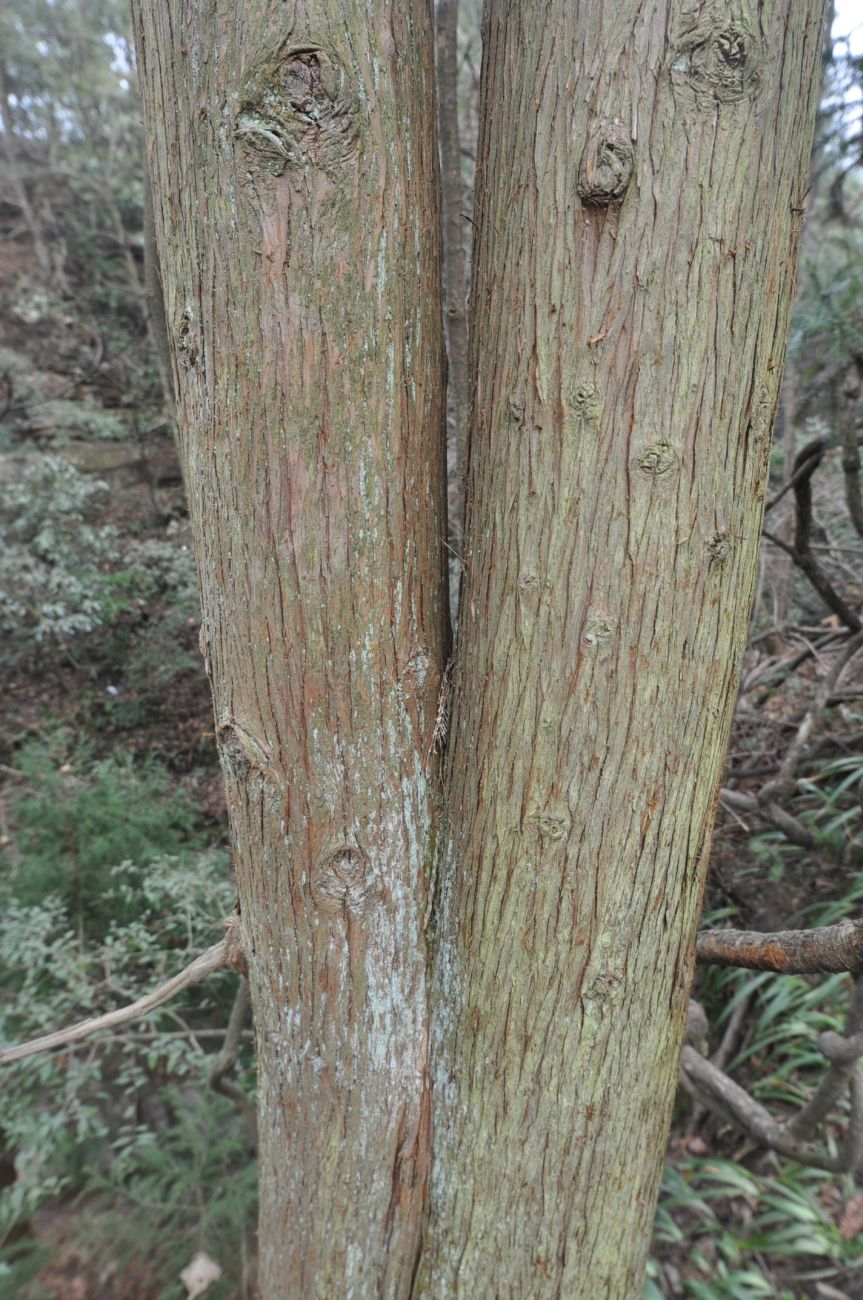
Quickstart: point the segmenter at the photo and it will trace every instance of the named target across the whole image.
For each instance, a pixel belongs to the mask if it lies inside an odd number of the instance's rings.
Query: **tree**
[[[815,108],[823,6],[779,0],[764,6],[573,2],[487,4],[476,210],[465,582],[454,676],[449,669],[444,550],[443,392],[432,28],[424,0],[301,4],[216,8],[132,0],[183,451],[201,577],[203,632],[236,857],[241,943],[248,968],[258,1043],[263,1296],[638,1296],[679,1057],[709,833],[745,634]],[[452,734],[439,777],[452,676]]]

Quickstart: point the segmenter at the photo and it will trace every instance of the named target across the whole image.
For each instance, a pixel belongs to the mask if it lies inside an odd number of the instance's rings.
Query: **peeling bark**
[[[280,3],[264,0],[218,8],[180,0],[134,0],[133,8],[184,463],[203,595],[202,645],[212,682],[217,734],[225,777],[258,1053],[261,1210],[261,1292],[266,1298],[405,1296],[416,1266],[429,1144],[425,934],[435,801],[427,764],[446,649],[444,566],[443,383],[432,29],[426,3]]]

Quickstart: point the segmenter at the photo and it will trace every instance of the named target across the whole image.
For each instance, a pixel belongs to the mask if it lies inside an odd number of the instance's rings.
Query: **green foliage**
[[[152,614],[135,633],[125,658],[124,669],[128,680],[136,685],[146,699],[154,694],[162,694],[181,673],[191,670],[200,672],[200,657],[197,650],[184,650],[189,626],[196,624],[201,609],[196,570],[191,550],[170,540],[150,539],[136,543],[127,556],[128,574],[137,598],[148,605]]]
[[[257,1170],[249,1151],[248,1138],[231,1103],[206,1091],[206,1085],[167,1090],[163,1098],[175,1119],[164,1132],[115,1142],[112,1160],[104,1175],[91,1174],[87,1186],[100,1194],[81,1243],[109,1252],[121,1264],[142,1258],[142,1222],[146,1224],[146,1236],[157,1248],[153,1254],[153,1280],[161,1284],[165,1298],[176,1295],[176,1276],[188,1262],[193,1251],[203,1250],[222,1266],[223,1278],[206,1293],[214,1300],[228,1300],[235,1296],[238,1274],[255,1227],[257,1199]]]
[[[841,1200],[854,1180],[803,1167],[769,1154],[754,1171],[735,1161],[712,1155],[670,1160],[665,1169],[654,1234],[654,1248],[644,1300],[665,1300],[659,1287],[661,1258],[685,1246],[692,1274],[684,1278],[682,1295],[698,1300],[756,1300],[760,1297],[798,1296],[797,1283],[809,1278],[840,1279],[850,1269],[863,1269],[863,1236],[845,1240],[824,1206],[825,1188]],[[790,1114],[805,1102],[823,1075],[827,1064],[817,1047],[818,1034],[828,1029],[841,1032],[850,988],[849,976],[839,974],[818,980],[731,968],[708,967],[700,974],[698,995],[719,1035],[743,998],[751,1002],[741,1047],[726,1069],[775,1115]],[[844,897],[812,907],[789,923],[811,926],[832,924],[859,911],[863,896],[863,877],[856,876]],[[842,759],[828,766],[848,776],[860,761]],[[715,926],[728,918],[728,908],[705,917],[705,926]],[[794,1290],[777,1292],[773,1273],[794,1284]],[[841,1104],[836,1115],[841,1120],[844,1114]]]
[[[11,651],[5,666],[8,672],[27,659],[39,659],[60,649],[73,658],[86,646],[91,669],[102,667],[126,671],[131,685],[147,692],[163,691],[180,672],[199,667],[199,658],[182,647],[189,627],[200,611],[194,561],[187,546],[174,539],[176,526],[163,538],[121,539],[114,525],[98,522],[110,495],[107,485],[54,456],[37,456],[22,469],[18,481],[8,486],[0,503],[0,627]]]
[[[51,427],[58,438],[97,441],[123,439],[127,433],[127,426],[115,413],[91,401],[83,400],[51,399],[40,404],[34,411],[40,423]]]
[[[810,380],[841,363],[847,364],[849,345],[855,345],[863,326],[861,307],[863,300],[863,242],[857,229],[840,226],[822,228],[817,245],[805,256],[801,292],[796,302],[789,342],[790,355],[803,367],[805,377]]]
[[[75,1193],[86,1198],[92,1212],[89,1237],[119,1262],[134,1255],[167,1283],[198,1248],[207,1249],[231,1277],[254,1218],[254,1163],[243,1118],[234,1107],[206,1088],[210,1053],[220,1042],[211,1029],[226,1026],[236,978],[226,971],[142,1020],[54,1054],[39,1056],[5,1067],[2,1137],[16,1156],[17,1181],[0,1194],[0,1244],[43,1203]],[[83,938],[68,904],[55,893],[31,904],[15,893],[27,876],[29,842],[15,837],[15,846],[23,854],[0,907],[0,1048],[130,1002],[163,982],[219,937],[221,918],[231,910],[234,893],[225,855],[186,847],[180,854],[121,861],[104,873],[109,887],[95,903],[93,931]],[[151,800],[149,811],[141,814],[130,841],[150,852],[165,804],[153,796],[152,774],[137,789],[137,801]],[[24,1277],[29,1266],[18,1246],[0,1254],[0,1295],[25,1296]],[[253,1093],[252,1061],[245,1049],[238,1081]],[[103,789],[104,766],[89,767],[91,793]],[[177,839],[183,827],[175,821],[170,833]],[[121,781],[128,765],[117,763]]]
[[[682,1294],[695,1300],[757,1300],[761,1297],[798,1296],[797,1284],[817,1277],[825,1280],[863,1264],[863,1240],[846,1241],[818,1198],[830,1178],[822,1173],[790,1164],[783,1168],[772,1158],[768,1172],[756,1173],[729,1159],[684,1159],[666,1167],[655,1228],[655,1243],[660,1249],[686,1246],[687,1268],[682,1280]],[[657,1283],[660,1271],[655,1259],[651,1265],[645,1300],[664,1296]],[[773,1268],[795,1289],[778,1291],[771,1273]],[[771,1272],[758,1263],[769,1258]]]
[[[15,756],[21,781],[10,789],[7,805],[16,857],[0,889],[0,896],[24,906],[34,906],[51,893],[83,933],[101,932],[108,919],[128,919],[137,906],[134,890],[144,886],[154,860],[173,855],[182,864],[190,851],[201,848],[201,835],[195,831],[196,812],[163,769],[152,763],[133,763],[127,755],[96,760],[85,747],[70,752],[61,736],[52,742],[32,741]]]
[[[55,457],[44,456],[24,468],[17,481],[6,488],[0,507],[0,626],[10,646],[20,654],[44,642],[62,643],[68,638],[93,631],[103,621],[103,567],[115,544],[115,529],[95,522],[109,489],[102,481],[91,479]]]
[[[94,327],[103,344],[100,355],[128,402],[161,404],[161,393],[146,338],[141,281],[143,234],[143,134],[134,80],[129,13],[121,0],[19,0],[0,8],[0,32],[9,138],[0,158],[0,182],[13,203],[16,195],[10,175],[23,187],[43,244],[50,250],[53,272],[24,258],[14,305],[17,320],[40,327],[70,319],[68,302],[74,285],[75,325],[89,334]]]

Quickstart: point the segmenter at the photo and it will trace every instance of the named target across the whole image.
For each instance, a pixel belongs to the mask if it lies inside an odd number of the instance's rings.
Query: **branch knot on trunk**
[[[677,41],[672,54],[671,77],[674,88],[688,90],[699,99],[731,103],[754,97],[761,85],[763,57],[759,41],[744,20],[733,12],[740,6],[716,5],[715,21],[701,22]]]
[[[338,63],[319,47],[283,48],[273,58],[263,61],[247,78],[236,119],[235,136],[242,146],[247,170],[253,170],[256,162],[274,176],[282,175],[286,167],[300,171],[309,166],[327,172],[349,160],[357,150],[357,104],[349,89],[347,76]]]
[[[602,123],[597,132],[589,137],[582,156],[577,183],[578,193],[585,204],[601,206],[609,205],[622,199],[629,185],[633,173],[634,153],[629,134],[621,123]]]

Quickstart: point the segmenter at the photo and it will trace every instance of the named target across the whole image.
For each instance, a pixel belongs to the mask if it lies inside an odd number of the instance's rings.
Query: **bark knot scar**
[[[273,775],[268,755],[262,745],[248,732],[234,720],[226,720],[219,725],[217,735],[220,758],[225,775],[242,781],[253,771],[270,780]]]
[[[571,829],[571,817],[567,810],[559,813],[531,813],[526,819],[526,827],[537,835],[541,841],[563,841],[567,838]]]
[[[239,915],[235,914],[226,919],[224,924],[226,951],[226,965],[231,969],[243,975],[248,975],[248,968],[242,940],[241,919]]]
[[[650,445],[638,455],[636,463],[639,469],[647,478],[662,479],[668,476],[676,469],[678,462],[678,455],[674,448],[665,441]]]
[[[578,192],[584,204],[603,206],[619,201],[623,197],[632,177],[634,165],[634,152],[629,134],[621,123],[603,123],[588,139],[581,160],[577,184]]]
[[[356,842],[344,842],[334,850],[324,855],[313,867],[311,875],[311,890],[315,903],[321,911],[333,916],[364,912],[369,894],[368,869],[368,857]]]
[[[285,168],[300,170],[309,166],[328,172],[349,160],[357,151],[357,105],[344,70],[329,54],[317,47],[288,47],[282,48],[252,71],[246,79],[235,124],[235,136],[242,145],[247,166],[251,169],[256,163],[273,175],[281,175]]]
[[[700,24],[677,41],[672,54],[671,71],[672,81],[678,88],[687,87],[698,96],[709,96],[713,101],[734,102],[756,94],[760,85],[763,57],[760,43],[744,21],[735,15],[722,14],[717,10],[716,21],[711,24]]]
[[[518,425],[522,425],[524,422],[526,407],[525,397],[522,393],[515,391],[510,394],[508,405],[511,417]]]
[[[732,544],[725,530],[717,530],[708,544],[709,562],[709,569],[724,565],[732,552]]]
[[[595,385],[589,382],[579,382],[567,394],[565,402],[565,427],[568,432],[598,432],[602,415],[603,407],[600,395]]]
[[[594,617],[587,620],[582,637],[582,641],[586,648],[593,650],[611,641],[616,631],[616,625],[614,621],[605,617]]]
[[[176,331],[178,359],[182,370],[189,371],[196,365],[199,355],[199,344],[192,313],[188,308],[182,312]]]
[[[621,973],[615,970],[604,970],[598,972],[586,987],[585,994],[586,998],[600,1006],[614,1000],[623,983],[623,978]]]

